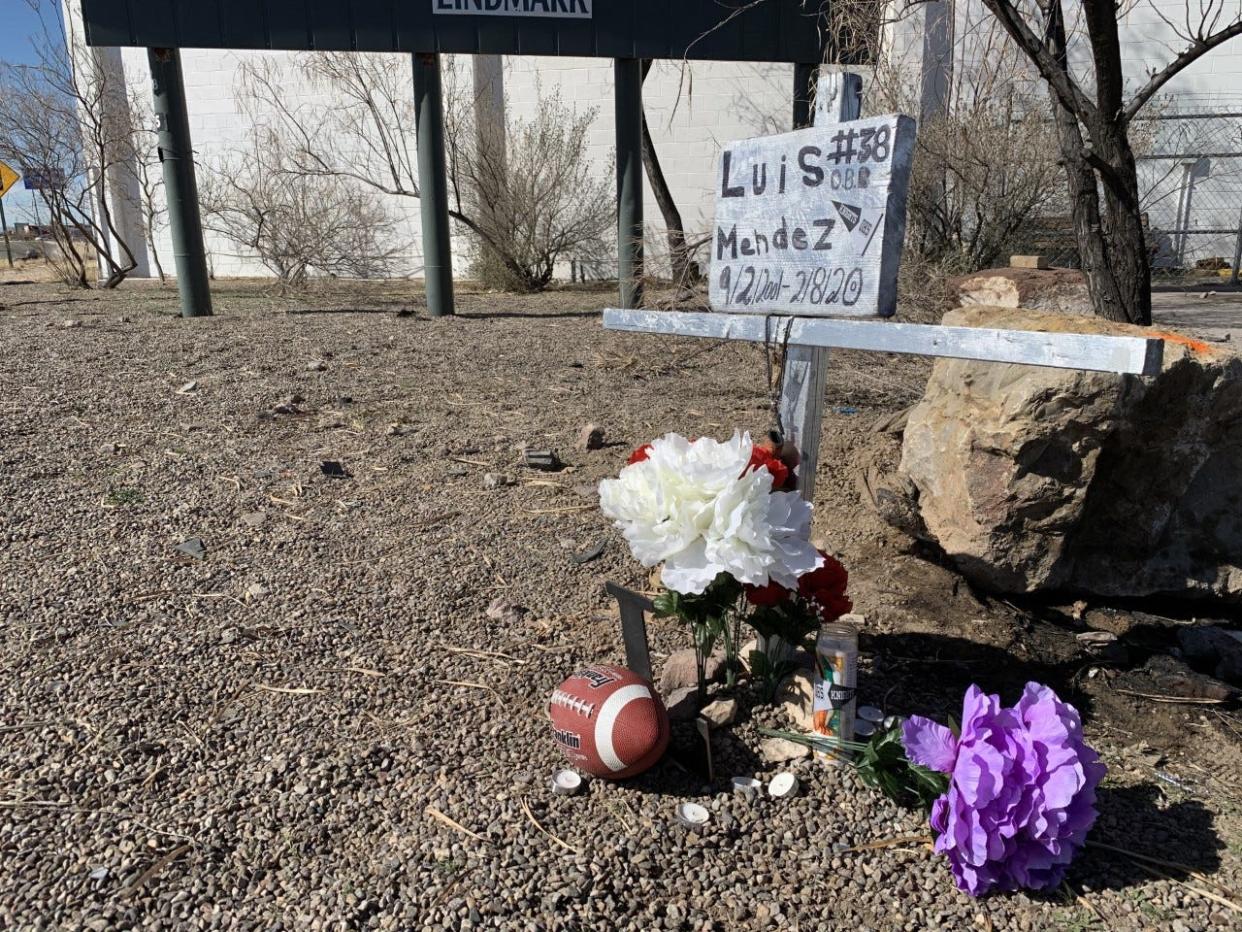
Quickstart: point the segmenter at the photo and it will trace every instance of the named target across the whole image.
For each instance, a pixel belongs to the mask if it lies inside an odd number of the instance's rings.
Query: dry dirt
[[[215,318],[179,320],[172,290],[134,285],[115,293],[69,291],[48,283],[0,287],[0,928],[664,928],[1237,929],[1242,889],[1241,720],[1220,707],[1162,703],[1118,691],[1117,671],[1159,648],[1170,607],[1152,605],[1124,661],[1087,655],[1066,612],[987,599],[881,523],[859,499],[859,473],[893,468],[901,441],[872,427],[917,399],[929,364],[911,358],[833,355],[814,534],[849,567],[856,610],[866,616],[861,698],[897,714],[954,715],[970,681],[1013,700],[1028,677],[1051,683],[1085,713],[1088,735],[1110,766],[1094,840],[1171,863],[1162,867],[1098,846],[1079,860],[1062,892],[971,899],[953,889],[946,866],[918,842],[848,850],[926,832],[922,817],[878,798],[852,775],[798,761],[804,794],[787,805],[749,809],[724,791],[733,773],[776,770],[754,759],[755,723],[780,724],[772,709],[751,708],[719,743],[717,784],[704,787],[668,762],[625,786],[594,781],[582,798],[551,798],[546,781],[559,760],[543,715],[547,695],[578,663],[622,659],[617,617],[605,580],[645,589],[648,580],[595,506],[594,484],[619,470],[630,448],[665,431],[720,435],[769,427],[763,348],[605,333],[598,316],[611,291],[564,291],[531,298],[462,293],[458,318],[428,320],[417,295],[358,286],[283,297],[251,283],[217,283]],[[713,829],[696,836],[672,828],[673,803],[689,796],[713,805]],[[520,466],[520,445],[557,450],[569,469],[541,474]],[[684,631],[653,622],[652,648],[661,654],[688,645]],[[587,422],[605,428],[608,447],[586,453],[575,442]],[[510,474],[516,485],[485,489],[485,473]],[[572,558],[603,540],[603,556],[582,565]],[[201,561],[175,549],[193,538],[205,546]],[[427,814],[429,805],[475,834],[468,835]],[[517,607],[500,619],[486,614],[496,599]],[[325,477],[322,462],[341,463],[349,478]]]

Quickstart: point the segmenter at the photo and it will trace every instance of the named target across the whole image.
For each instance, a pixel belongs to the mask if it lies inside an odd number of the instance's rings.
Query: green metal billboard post
[[[621,308],[637,308],[643,304],[643,248],[642,79],[641,60],[615,59],[615,94],[618,228],[618,273]]]
[[[415,100],[416,137],[420,209],[424,258],[424,280],[429,314],[434,317],[454,315],[454,297],[448,207],[448,194],[445,164],[444,125],[440,56],[432,53],[414,53],[413,58],[413,77]]]
[[[182,317],[211,316],[212,309],[188,117],[179,50],[174,48],[148,48],[148,57],[153,86],[154,112],[158,121],[158,153],[162,166]]]

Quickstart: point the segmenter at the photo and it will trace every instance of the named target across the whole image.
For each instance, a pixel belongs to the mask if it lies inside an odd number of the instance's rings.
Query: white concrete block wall
[[[658,62],[645,85],[648,120],[667,178],[689,231],[706,231],[712,212],[715,163],[722,141],[790,128],[793,66],[693,62],[684,68],[678,63]],[[208,50],[183,50],[182,63],[196,159],[204,172],[226,155],[247,149],[251,122],[237,98],[238,66],[246,56],[263,56],[287,68],[286,100],[331,106],[331,101],[301,80],[292,67],[294,53],[223,52]],[[505,97],[509,118],[527,120],[536,114],[541,96],[559,90],[565,104],[576,109],[595,108],[596,114],[589,137],[589,156],[600,172],[611,178],[615,147],[612,61],[604,59],[510,57],[505,61]],[[212,273],[220,277],[267,274],[261,265],[218,234],[205,233]],[[421,264],[418,206],[414,199],[396,196],[386,198],[409,232],[408,267],[414,272]],[[136,86],[150,86],[145,49],[122,50],[127,79]],[[660,211],[648,187],[644,209],[655,256],[663,253],[656,238],[664,235]],[[470,87],[469,62],[463,56],[445,58],[445,68],[455,69],[455,79],[464,90]],[[171,244],[167,229],[157,231],[156,242],[166,269],[171,272]],[[465,241],[454,237],[455,269],[460,276],[468,266]]]

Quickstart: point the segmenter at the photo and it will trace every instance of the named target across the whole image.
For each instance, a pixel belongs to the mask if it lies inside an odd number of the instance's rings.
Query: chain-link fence
[[[1132,125],[1131,137],[1138,161],[1138,175],[1156,284],[1213,281],[1237,283],[1242,242],[1242,98],[1192,108],[1172,101],[1154,105]],[[1069,216],[1056,212],[1041,217],[1026,230],[1022,239],[1023,251],[1048,257],[1054,265],[1077,267],[1081,265]]]
[[[1156,279],[1213,276],[1237,282],[1239,251],[1242,246],[1242,100],[1231,109],[1216,107],[1166,107],[1136,121],[1132,133],[1138,156],[1139,179],[1148,226],[1148,238]]]

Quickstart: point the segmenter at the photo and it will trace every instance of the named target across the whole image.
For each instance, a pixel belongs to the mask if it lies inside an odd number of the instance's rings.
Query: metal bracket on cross
[[[711,313],[606,310],[603,323],[606,329],[680,336],[751,341],[787,346],[779,409],[786,436],[800,453],[799,492],[813,502],[830,347],[1143,375],[1159,373],[1163,358],[1163,340],[1150,338],[889,323],[873,318],[891,316],[896,309],[897,273],[905,227],[905,205],[914,141],[914,120],[896,115],[861,119],[861,77],[850,73],[832,73],[819,78],[814,128],[725,144],[721,153],[710,284]]]
[[[650,599],[643,595],[611,582],[606,582],[606,591],[617,599],[619,608],[627,668],[649,680],[654,680],[646,631],[646,613],[654,612],[655,608]]]

